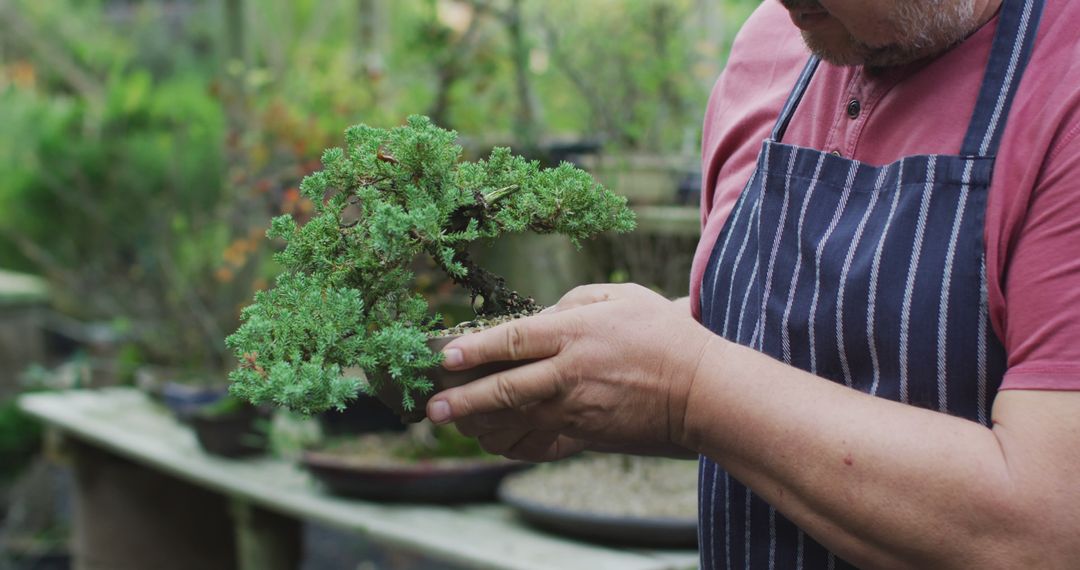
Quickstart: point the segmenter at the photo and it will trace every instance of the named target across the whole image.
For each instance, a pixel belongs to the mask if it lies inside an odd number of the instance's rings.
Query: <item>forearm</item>
[[[692,315],[691,302],[689,297],[680,297],[672,300],[672,304],[675,309],[681,313],[687,315]]]
[[[876,398],[800,371],[751,350],[716,338],[700,365],[689,395],[683,439],[687,446],[709,456],[815,538],[846,559],[864,567],[1017,567],[1028,554],[1022,541],[1038,549],[1040,537],[1032,535],[1035,498],[1026,492],[1019,473],[1010,469],[1007,448],[995,432],[971,421]]]
[[[660,457],[689,460],[698,458],[699,454],[691,450],[676,445],[658,446],[624,445],[616,445],[591,443],[586,446],[587,451],[593,451],[603,453],[616,453],[652,457]]]

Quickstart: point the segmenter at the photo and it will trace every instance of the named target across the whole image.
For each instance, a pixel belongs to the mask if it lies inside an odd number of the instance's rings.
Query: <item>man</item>
[[[1077,568],[1080,561],[1080,259],[1080,4],[1064,0],[811,0],[766,1],[743,28],[705,114],[703,236],[694,267],[690,310],[634,285],[594,285],[573,290],[547,313],[460,339],[445,348],[446,366],[457,369],[495,360],[529,360],[522,366],[437,395],[426,409],[435,422],[453,422],[493,451],[528,460],[550,460],[588,449],[700,454],[700,546],[703,568],[784,568],[881,567],[942,568]]]

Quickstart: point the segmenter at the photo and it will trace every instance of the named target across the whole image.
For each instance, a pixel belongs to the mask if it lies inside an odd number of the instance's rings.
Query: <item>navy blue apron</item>
[[[876,396],[947,413],[989,425],[991,403],[1006,369],[1005,350],[990,327],[985,272],[984,215],[994,160],[1015,92],[1029,59],[1043,5],[1043,0],[1005,0],[979,97],[960,156],[910,156],[884,166],[869,165],[820,151],[779,142],[817,67],[816,57],[807,64],[758,158],[757,167],[716,241],[701,288],[702,323],[715,333],[817,375]],[[756,568],[808,569],[850,567],[703,455],[699,472],[699,544],[702,568]]]

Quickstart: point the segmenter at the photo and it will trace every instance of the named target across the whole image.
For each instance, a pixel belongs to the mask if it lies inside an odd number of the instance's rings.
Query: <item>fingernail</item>
[[[456,367],[462,365],[464,361],[463,355],[461,349],[451,348],[443,351],[444,361],[444,366],[448,368]]]
[[[448,422],[451,416],[451,411],[448,402],[441,400],[433,401],[429,406],[428,417],[435,424],[440,425]]]

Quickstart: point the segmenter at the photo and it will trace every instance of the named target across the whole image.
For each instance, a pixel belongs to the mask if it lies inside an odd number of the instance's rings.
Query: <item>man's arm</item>
[[[682,297],[676,299],[672,301],[673,308],[677,311],[684,314],[688,315],[692,315],[691,305],[691,301],[690,297]]]
[[[477,436],[488,450],[527,460],[550,460],[592,446],[680,447],[709,456],[823,544],[858,566],[877,568],[1074,568],[1080,551],[1080,392],[1005,391],[996,398],[993,430],[967,420],[874,397],[809,374],[716,336],[654,293],[633,285],[591,286],[571,295],[570,307],[462,337],[446,348],[446,365],[455,370],[491,360],[530,360],[534,362],[435,395],[427,412],[437,422],[456,421],[465,434]]]
[[[821,543],[861,567],[940,568],[1062,568],[1076,565],[1080,554],[1080,392],[1005,391],[995,401],[992,430],[963,419],[870,396],[782,364],[762,354],[717,338],[714,349],[706,352],[687,402],[685,445],[716,459],[720,465]]]

